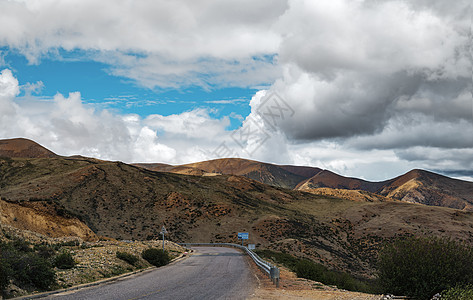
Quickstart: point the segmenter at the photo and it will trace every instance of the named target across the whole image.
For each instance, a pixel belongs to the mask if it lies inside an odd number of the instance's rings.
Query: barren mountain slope
[[[473,182],[465,181],[451,178],[431,172],[423,170],[413,170],[388,182],[390,183],[385,185],[377,192],[381,195],[407,202],[420,203],[430,205],[448,207],[462,209],[469,211],[473,211]]]
[[[473,242],[473,214],[445,208],[393,202],[357,202],[268,186],[245,177],[226,175],[210,177],[194,176],[157,172],[117,162],[107,162],[82,158],[18,159],[0,158],[0,196],[8,203],[19,203],[26,208],[33,203],[38,206],[50,203],[64,209],[64,214],[79,216],[96,234],[121,239],[145,239],[158,237],[161,226],[165,224],[169,232],[168,238],[177,242],[237,242],[237,232],[246,231],[250,234],[249,242],[319,261],[332,268],[347,270],[359,275],[369,276],[373,274],[373,266],[376,250],[382,241],[388,241],[398,235],[417,234],[442,235]]]
[[[439,206],[462,209],[469,211],[473,211],[473,182],[464,181],[451,178],[424,170],[413,170],[396,178],[380,182],[371,182],[355,178],[345,177],[326,170],[324,170],[311,178],[299,184],[295,189],[308,191],[319,188],[347,189],[348,190],[361,190],[397,200],[414,203],[418,203],[435,206]]]
[[[185,166],[200,169],[210,173],[217,173],[231,175],[240,175],[269,185],[291,189],[295,187],[302,181],[320,172],[321,169],[309,167],[287,166],[281,166],[244,159],[234,158],[227,158],[182,165]]]
[[[333,172],[327,170],[323,170],[314,176],[300,183],[295,189],[301,190],[305,190],[317,188],[330,188],[339,189],[360,190],[364,190],[370,192],[375,192],[386,183],[384,182],[371,182],[356,178],[346,177],[337,174]]]
[[[38,144],[30,140],[22,138],[16,138],[14,139],[8,139],[0,140],[0,157],[7,157],[14,158],[12,157],[35,158],[48,158],[57,157],[57,155],[49,150]]]

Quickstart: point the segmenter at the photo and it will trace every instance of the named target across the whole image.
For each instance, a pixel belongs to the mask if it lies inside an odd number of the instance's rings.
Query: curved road
[[[194,254],[178,263],[159,268],[155,270],[106,284],[74,291],[65,292],[49,296],[48,299],[124,299],[128,300],[149,299],[246,299],[253,293],[256,286],[254,276],[249,268],[249,263],[244,254],[235,249],[220,247],[194,247]]]

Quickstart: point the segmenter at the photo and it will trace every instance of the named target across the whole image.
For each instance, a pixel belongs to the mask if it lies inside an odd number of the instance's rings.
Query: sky
[[[94,0],[0,0],[0,139],[22,137],[32,139],[60,155],[81,155],[126,162],[153,162],[180,164],[225,157],[238,157],[273,163],[313,166],[328,169],[343,175],[377,181],[395,177],[417,167],[473,182],[472,14],[470,1],[418,0],[333,0],[329,1],[277,0],[242,1]]]

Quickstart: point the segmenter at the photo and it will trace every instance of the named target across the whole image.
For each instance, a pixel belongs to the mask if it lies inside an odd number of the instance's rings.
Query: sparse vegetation
[[[116,253],[116,257],[128,263],[133,266],[136,266],[139,261],[139,258],[135,255],[131,254],[127,252],[123,252],[117,251]]]
[[[0,258],[0,291],[2,291],[8,286],[10,279],[11,275],[11,271],[10,267],[4,259]]]
[[[76,263],[71,253],[67,251],[64,251],[56,256],[54,262],[55,267],[59,268],[60,269],[68,269],[73,268],[76,264]]]
[[[379,270],[379,281],[384,291],[394,294],[403,295],[420,299],[429,299],[435,294],[447,289],[454,287],[458,284],[469,284],[473,283],[473,248],[465,244],[448,239],[432,238],[418,238],[412,237],[410,238],[400,239],[387,245],[380,253],[378,266]],[[451,291],[451,294],[462,291],[458,288]]]
[[[462,286],[456,286],[449,289],[441,293],[441,299],[444,300],[469,300],[473,299],[473,286],[471,283],[470,285]]]
[[[374,285],[358,279],[354,277],[348,273],[344,272],[340,272],[329,270],[324,266],[313,262],[308,260],[303,259],[299,260],[295,267],[295,271],[298,277],[300,277],[316,281],[323,283],[327,285],[334,285],[342,289],[353,291],[363,292],[368,293],[376,293],[376,288]]]
[[[16,284],[31,289],[47,290],[51,288],[55,285],[55,273],[51,263],[48,258],[46,258],[44,254],[38,250],[35,251],[28,242],[18,239],[11,242],[0,242],[0,287],[3,291],[8,285],[11,280]]]
[[[163,266],[169,263],[171,259],[167,251],[163,251],[162,249],[152,248],[151,248],[144,250],[142,253],[142,257],[151,264],[158,267]]]
[[[342,289],[369,293],[373,293],[377,291],[376,287],[373,283],[369,283],[358,279],[347,273],[328,270],[325,266],[306,259],[297,258],[289,254],[267,250],[259,250],[255,252],[261,256],[272,260],[279,264],[281,264],[288,268],[292,271],[296,273],[298,277],[317,281],[327,285],[334,285]]]

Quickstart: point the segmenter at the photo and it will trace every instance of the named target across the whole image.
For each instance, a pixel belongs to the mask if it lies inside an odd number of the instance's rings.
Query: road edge
[[[23,296],[14,298],[11,299],[16,300],[22,300],[43,298],[52,295],[70,291],[78,290],[112,282],[120,280],[138,274],[143,273],[147,273],[156,269],[158,269],[158,267],[151,266],[144,269],[135,270],[135,271],[104,279],[96,281],[70,287],[56,290],[33,294]],[[188,258],[190,253],[186,254],[182,253],[177,257],[170,261],[171,262],[163,267],[175,264],[180,261]]]

